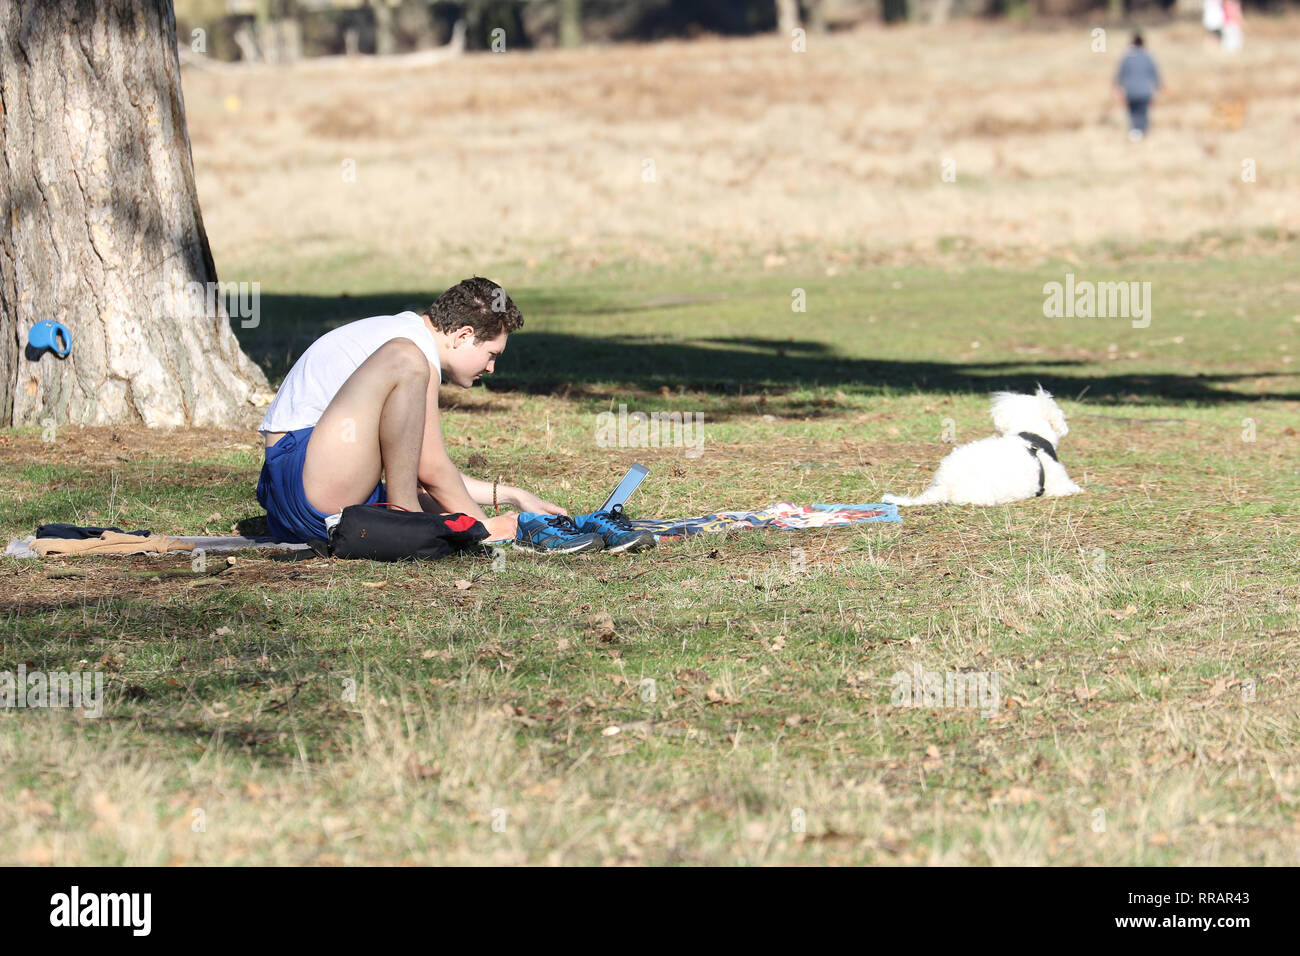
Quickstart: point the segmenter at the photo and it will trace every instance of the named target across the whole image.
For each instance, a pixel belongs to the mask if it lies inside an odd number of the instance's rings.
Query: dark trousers
[[[1130,118],[1130,128],[1139,131],[1144,134],[1147,132],[1149,121],[1148,115],[1149,97],[1139,98],[1128,97],[1127,102]]]

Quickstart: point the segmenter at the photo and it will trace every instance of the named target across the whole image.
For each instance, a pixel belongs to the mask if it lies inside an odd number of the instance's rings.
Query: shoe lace
[[[580,533],[578,527],[570,516],[566,515],[552,515],[545,518],[546,523],[555,529],[563,533],[575,534]]]
[[[608,511],[597,512],[593,517],[602,518],[620,530],[625,531],[633,530],[630,522],[623,513],[623,506],[620,504],[616,504]]]

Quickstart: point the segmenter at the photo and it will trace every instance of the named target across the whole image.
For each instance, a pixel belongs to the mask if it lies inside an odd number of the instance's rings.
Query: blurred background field
[[[369,273],[449,280],[477,267],[508,285],[617,263],[725,270],[797,263],[817,276],[880,262],[1032,262],[1047,257],[1215,256],[1226,243],[1245,243],[1251,255],[1286,244],[1300,227],[1300,154],[1293,148],[1300,130],[1300,20],[1257,18],[1240,56],[1207,51],[1195,20],[1156,24],[1145,31],[1168,88],[1154,105],[1152,139],[1131,145],[1109,86],[1130,34],[1101,17],[1047,30],[969,20],[940,26],[859,27],[810,37],[804,54],[776,35],[473,54],[435,65],[406,65],[399,58],[331,57],[297,64],[186,69],[184,88],[204,216],[222,277],[300,286],[364,281]],[[1094,25],[1106,29],[1106,53],[1092,52]],[[1255,181],[1242,181],[1247,160]]]

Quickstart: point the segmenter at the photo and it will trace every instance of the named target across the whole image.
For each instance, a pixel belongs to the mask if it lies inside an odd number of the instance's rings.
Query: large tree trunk
[[[559,45],[568,48],[580,46],[582,42],[581,14],[581,0],[560,0],[558,5],[559,15]]]
[[[247,420],[251,404],[265,400],[266,378],[239,348],[221,299],[206,293],[217,278],[197,200],[183,102],[171,0],[0,0],[0,399],[0,425],[36,423],[46,419],[91,423],[138,421],[151,425],[231,424]],[[62,361],[51,353],[24,354],[29,329],[46,318],[62,322],[70,330],[72,353]]]
[[[808,0],[807,7],[807,16],[808,32],[815,34],[823,34],[827,32],[827,23],[824,0]]]
[[[892,23],[901,22],[912,18],[911,11],[916,9],[919,0],[885,0],[881,0],[881,10],[882,20],[886,23]]]
[[[788,42],[793,31],[801,26],[798,0],[776,0],[777,26],[777,32]]]
[[[373,0],[372,8],[374,13],[376,34],[376,54],[382,56],[391,56],[396,52],[395,15],[393,8],[389,5],[388,0]]]

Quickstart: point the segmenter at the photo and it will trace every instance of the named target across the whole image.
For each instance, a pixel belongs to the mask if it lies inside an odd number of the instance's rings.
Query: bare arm
[[[463,482],[470,496],[481,506],[486,507],[493,504],[493,482],[481,480],[468,475],[462,471],[460,474]],[[497,488],[497,495],[496,504],[505,505],[510,503],[510,497],[507,492],[513,490],[508,485],[500,484]]]
[[[539,497],[519,487],[502,484],[497,484],[495,505],[508,506],[524,512],[555,514],[568,514],[567,509]],[[461,472],[461,478],[471,497],[478,503],[484,507],[494,504],[493,495],[493,482],[480,480]]]
[[[468,514],[481,521],[486,521],[486,515],[468,490],[461,474],[449,458],[444,445],[438,401],[439,382],[436,376],[431,376],[426,396],[425,425],[418,470],[418,480],[420,485],[444,511]]]
[[[425,426],[418,469],[419,499],[422,510],[435,513],[457,512],[469,515],[485,523],[494,538],[514,536],[517,515],[511,512],[488,518],[480,505],[492,504],[493,484],[465,475],[457,469],[448,456],[443,439],[438,399],[439,382],[436,376],[431,376],[426,396]],[[566,510],[514,486],[497,486],[497,505],[505,504],[528,512],[566,514]]]

